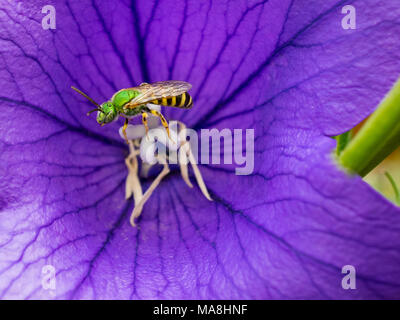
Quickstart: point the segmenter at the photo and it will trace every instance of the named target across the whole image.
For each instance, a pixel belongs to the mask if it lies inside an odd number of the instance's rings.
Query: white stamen
[[[141,142],[140,145],[140,157],[143,162],[146,163],[153,165],[157,163],[155,152],[156,152],[156,143],[153,137],[149,134],[148,138],[147,136],[143,137]]]
[[[168,165],[165,163],[163,169],[147,190],[137,205],[135,201],[135,207],[131,215],[130,220],[131,225],[134,227],[136,226],[135,221],[135,219],[139,217],[142,211],[144,205],[150,197],[155,189],[159,184],[164,177],[170,172]],[[160,161],[164,161],[162,160],[160,159]]]
[[[188,171],[188,162],[187,151],[188,143],[185,143],[179,150],[179,160],[181,175],[186,184],[191,188],[193,188],[193,186],[191,182],[190,181]]]
[[[169,139],[167,134],[165,128],[161,127],[154,128],[150,130],[146,138],[145,133],[144,126],[140,125],[128,125],[127,132],[129,143],[130,155],[124,160],[128,169],[128,175],[126,181],[126,199],[129,199],[133,194],[135,206],[130,218],[131,225],[135,228],[135,219],[139,217],[143,209],[143,207],[163,178],[170,172],[165,152],[167,148],[174,151],[178,150],[179,156],[178,162],[180,166],[181,174],[183,179],[188,186],[192,188],[193,186],[189,179],[188,166],[188,162],[192,166],[195,177],[201,191],[208,200],[212,201],[201,175],[190,147],[190,143],[186,139],[186,126],[180,121],[178,130],[176,121],[170,123],[170,135],[174,142]],[[138,163],[137,158],[138,154],[142,160],[141,176],[147,177],[150,169],[154,164],[158,163],[163,165],[163,169],[151,184],[144,194],[143,194],[138,173]],[[120,132],[121,138],[123,138],[121,127]]]
[[[151,164],[144,162],[143,161],[140,172],[140,177],[147,178],[148,178],[149,172],[152,166]]]
[[[132,141],[129,141],[131,153],[125,160],[125,162],[129,172],[126,180],[125,197],[127,201],[133,193],[135,204],[139,203],[143,195],[142,189],[140,183],[138,176],[138,165],[137,156],[139,153],[139,151],[135,149],[134,145],[133,145]]]
[[[188,153],[188,157],[189,161],[191,164],[198,184],[203,194],[209,201],[213,201],[209,194],[201,174],[196,163],[196,161],[190,148],[189,147]]]

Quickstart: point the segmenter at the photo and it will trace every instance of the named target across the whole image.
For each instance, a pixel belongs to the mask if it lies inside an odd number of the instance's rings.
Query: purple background
[[[0,281],[0,298],[119,299],[347,299],[400,298],[400,211],[357,177],[350,177],[335,166],[331,154],[336,142],[327,136],[346,131],[370,114],[397,78],[400,70],[400,6],[398,1],[269,1],[55,1],[57,29],[43,30],[41,9],[47,1],[11,2],[0,5]],[[99,127],[93,117],[84,116],[91,106],[69,88],[73,84],[101,103],[121,88],[167,79],[184,80],[193,84],[194,106],[192,110],[162,109],[168,119],[180,119],[193,128],[255,128],[255,172],[249,176],[236,176],[232,165],[205,165],[199,167],[215,202],[208,202],[197,188],[189,189],[176,171],[167,177],[144,208],[139,229],[133,229],[127,221],[134,203],[124,200],[125,158],[127,149],[117,132],[121,123]],[[56,268],[57,289],[54,295],[42,288],[42,267],[48,263]],[[343,30],[341,7],[350,3],[357,9],[357,30]],[[343,290],[341,268],[347,264],[354,265],[357,271],[357,290]]]

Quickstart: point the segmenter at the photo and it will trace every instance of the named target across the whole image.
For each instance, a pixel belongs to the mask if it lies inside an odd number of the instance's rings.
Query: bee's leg
[[[148,138],[148,131],[149,131],[147,119],[148,118],[148,114],[144,111],[142,111],[142,122],[145,128],[146,135]]]
[[[166,130],[169,138],[172,140],[170,136],[170,132],[169,128],[168,123],[162,114],[156,110],[150,110],[151,113],[156,116],[160,118],[162,124]]]
[[[125,139],[127,143],[128,145],[129,143],[129,139],[128,141],[126,130],[128,125],[129,119],[126,118],[123,126],[122,129],[123,134]]]

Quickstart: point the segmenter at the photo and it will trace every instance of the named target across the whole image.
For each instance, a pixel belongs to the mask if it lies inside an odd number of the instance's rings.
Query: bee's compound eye
[[[97,114],[96,121],[100,124],[104,122],[105,115],[102,111],[98,111]]]

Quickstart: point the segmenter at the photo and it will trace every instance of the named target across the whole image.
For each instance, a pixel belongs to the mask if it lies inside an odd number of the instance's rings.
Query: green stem
[[[370,172],[374,168],[391,153],[400,146],[400,78],[391,90],[383,100],[375,111],[358,133],[341,153],[338,159],[340,164],[351,171],[363,176]]]
[[[339,156],[346,147],[351,140],[352,136],[352,130],[350,130],[340,135],[334,137],[337,141],[336,155]]]

